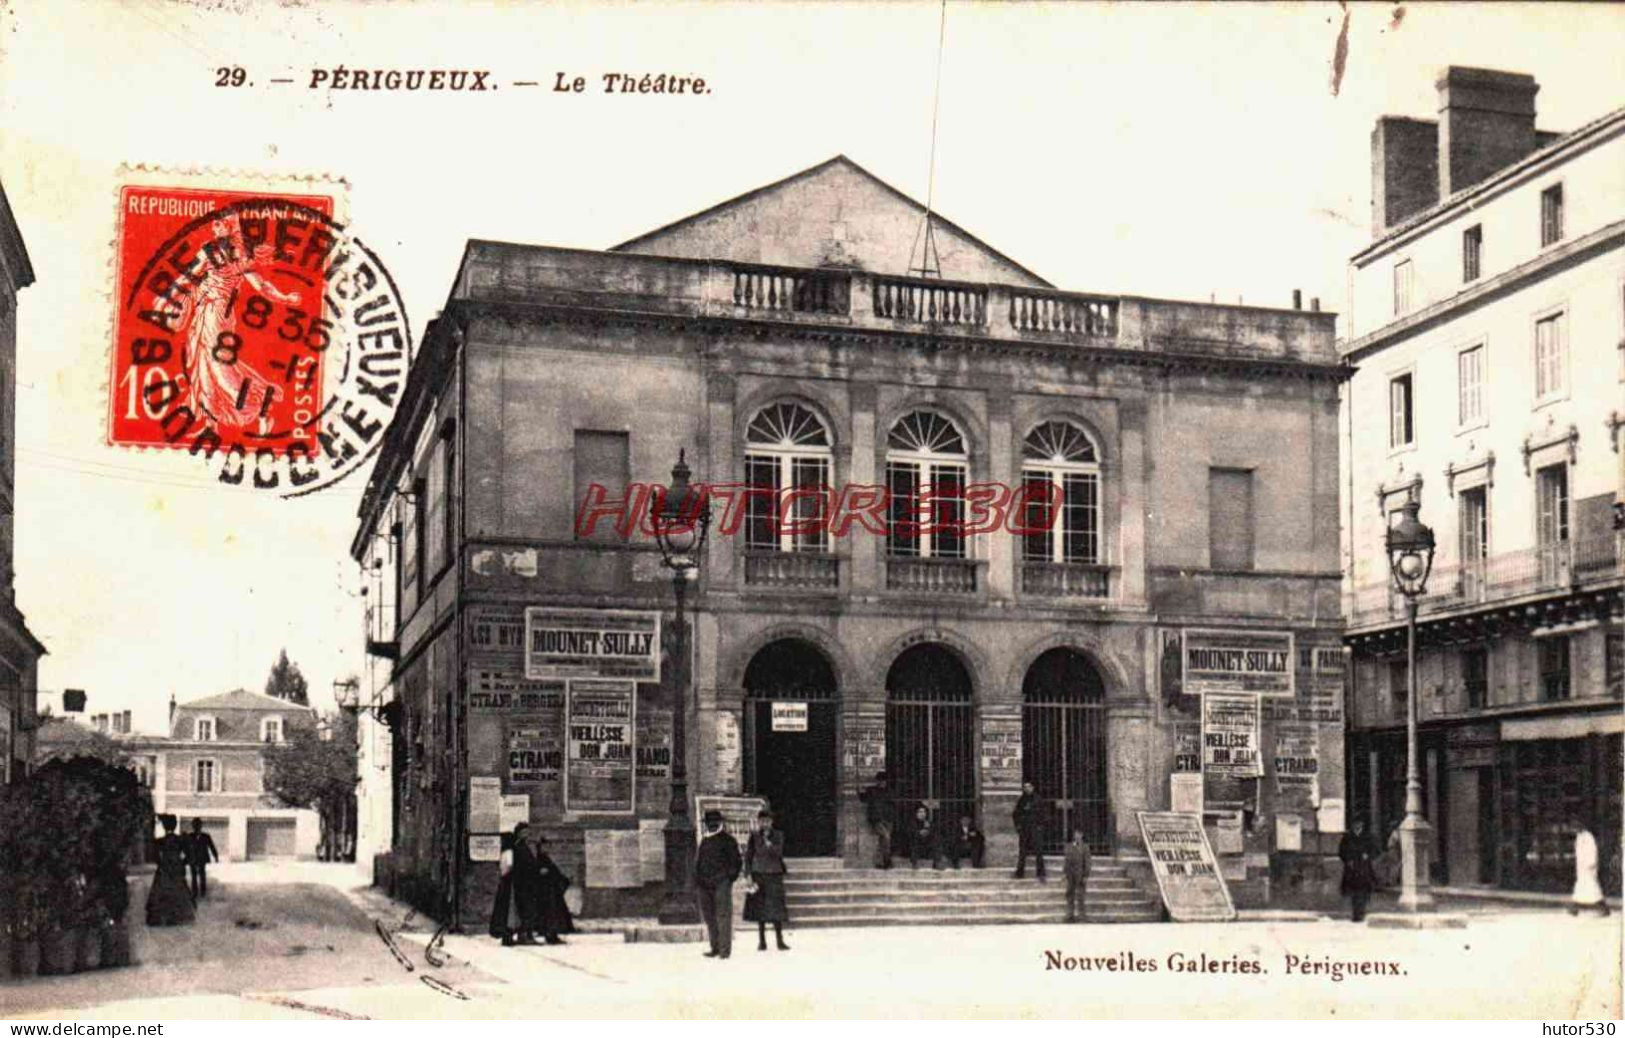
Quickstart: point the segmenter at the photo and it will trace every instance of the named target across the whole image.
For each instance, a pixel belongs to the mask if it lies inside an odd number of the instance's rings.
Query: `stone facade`
[[[1350,797],[1373,831],[1385,835],[1402,815],[1407,679],[1402,601],[1391,589],[1383,536],[1394,512],[1413,498],[1438,539],[1433,571],[1420,606],[1417,682],[1424,797],[1437,842],[1435,881],[1557,890],[1572,882],[1573,828],[1588,819],[1604,848],[1619,848],[1620,701],[1625,689],[1619,526],[1625,483],[1625,219],[1625,110],[1616,110],[1565,136],[1534,131],[1533,79],[1485,70],[1453,69],[1440,77],[1442,119],[1464,84],[1484,116],[1459,120],[1449,139],[1434,139],[1438,163],[1467,169],[1451,189],[1379,235],[1351,261],[1351,336],[1341,350],[1355,369],[1345,397],[1345,573],[1355,693],[1350,716]],[[1394,188],[1374,154],[1375,196]],[[1604,882],[1617,891],[1617,858]]]
[[[38,724],[37,701],[37,662],[47,650],[30,631],[15,601],[14,582],[15,489],[18,292],[35,281],[23,239],[4,192],[0,186],[0,782],[16,781],[26,775],[34,756],[34,738]]]
[[[469,779],[498,776],[505,791],[525,791],[554,857],[580,881],[588,914],[651,911],[662,894],[659,882],[609,885],[586,858],[600,830],[626,831],[667,817],[667,784],[659,767],[638,779],[635,811],[617,818],[575,815],[551,782],[511,782],[515,730],[544,722],[470,704],[470,689],[522,684],[526,606],[633,609],[665,613],[665,677],[637,685],[638,715],[658,734],[672,723],[671,579],[651,538],[578,538],[573,521],[590,476],[661,484],[683,449],[699,480],[743,480],[755,421],[780,404],[817,420],[826,479],[835,486],[886,484],[897,423],[921,411],[940,416],[958,435],[968,481],[1020,486],[1029,436],[1053,421],[1090,442],[1098,494],[1088,557],[1034,561],[1007,530],[971,536],[963,558],[904,558],[861,528],[814,551],[781,551],[717,529],[693,589],[692,688],[687,727],[690,788],[696,794],[758,792],[775,766],[751,666],[788,643],[833,684],[826,722],[829,788],[775,803],[782,816],[830,819],[805,845],[860,865],[874,853],[858,791],[873,778],[872,745],[907,729],[897,698],[899,660],[925,645],[935,666],[963,674],[970,700],[941,710],[956,779],[921,798],[976,815],[988,834],[989,865],[1012,864],[1018,773],[987,759],[994,732],[1023,745],[1029,771],[1043,768],[1023,694],[1039,658],[1056,649],[1088,679],[1088,754],[1067,759],[1098,774],[1089,802],[1054,800],[1104,851],[1144,862],[1135,811],[1167,808],[1177,737],[1198,715],[1161,677],[1167,645],[1186,627],[1292,633],[1299,648],[1341,644],[1337,562],[1338,385],[1332,314],[1060,293],[961,231],[943,232],[943,280],[900,276],[921,208],[842,158],[605,253],[470,241],[444,314],[429,328],[364,501],[353,550],[381,607],[372,647],[393,659],[394,870],[400,890],[436,912],[458,888],[468,919],[486,909],[495,866],[471,860],[464,839]],[[1244,843],[1231,857],[1242,900],[1264,901],[1272,882],[1315,882],[1336,839],[1316,832],[1311,808],[1301,851],[1276,853],[1271,779],[1248,782]],[[1209,503],[1219,486],[1245,486],[1245,556],[1211,557]],[[1326,799],[1341,796],[1341,725],[1321,747]],[[886,747],[890,771],[919,770],[914,750]]]

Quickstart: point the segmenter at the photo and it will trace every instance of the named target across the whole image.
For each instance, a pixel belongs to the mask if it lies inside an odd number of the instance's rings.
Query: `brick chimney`
[[[1535,128],[1535,96],[1540,88],[1532,76],[1496,70],[1453,66],[1443,71],[1435,82],[1439,92],[1438,175],[1440,197],[1445,197],[1480,182],[1536,150],[1540,143]]]
[[[1395,116],[1385,116],[1378,119],[1371,136],[1372,158],[1372,234],[1378,237],[1410,216],[1435,204],[1440,200],[1439,151],[1439,127],[1436,122]]]

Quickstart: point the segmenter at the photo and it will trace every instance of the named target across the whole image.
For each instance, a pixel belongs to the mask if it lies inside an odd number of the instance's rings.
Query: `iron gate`
[[[1110,854],[1113,850],[1113,828],[1108,797],[1104,687],[1094,666],[1080,654],[1068,649],[1053,649],[1041,656],[1030,669],[1023,686],[1023,778],[1032,782],[1040,805],[1040,838],[1044,852],[1060,852],[1073,825],[1080,827],[1095,853]]]
[[[907,651],[894,663],[888,678],[887,725],[887,766],[895,802],[895,825],[899,849],[905,851],[915,809],[923,803],[930,809],[940,831],[950,831],[960,816],[975,816],[974,712],[970,681],[962,666],[944,647],[923,644]]]

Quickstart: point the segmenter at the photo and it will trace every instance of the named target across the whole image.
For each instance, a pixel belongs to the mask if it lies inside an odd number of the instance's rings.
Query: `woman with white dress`
[[[1569,913],[1574,916],[1582,907],[1596,909],[1601,916],[1608,916],[1609,912],[1599,880],[1599,854],[1597,842],[1589,827],[1583,824],[1575,836],[1574,854],[1576,877]]]

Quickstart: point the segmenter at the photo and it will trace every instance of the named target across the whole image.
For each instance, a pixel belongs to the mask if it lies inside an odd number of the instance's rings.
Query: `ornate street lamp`
[[[672,482],[657,502],[652,520],[665,565],[672,570],[675,596],[673,731],[669,816],[666,828],[665,899],[658,916],[664,924],[689,924],[699,921],[690,883],[691,860],[694,853],[694,822],[689,812],[686,773],[686,715],[690,675],[685,608],[689,574],[699,568],[711,521],[710,504],[703,492],[692,487],[683,450],[672,471]]]
[[[1425,592],[1433,561],[1435,543],[1433,531],[1418,520],[1419,504],[1414,498],[1405,503],[1402,519],[1387,530],[1386,545],[1394,585],[1406,600],[1407,625],[1406,782],[1405,817],[1399,828],[1402,864],[1400,908],[1411,913],[1429,910],[1433,905],[1428,875],[1431,828],[1422,816],[1422,794],[1418,763],[1418,686],[1416,656],[1417,599]]]

